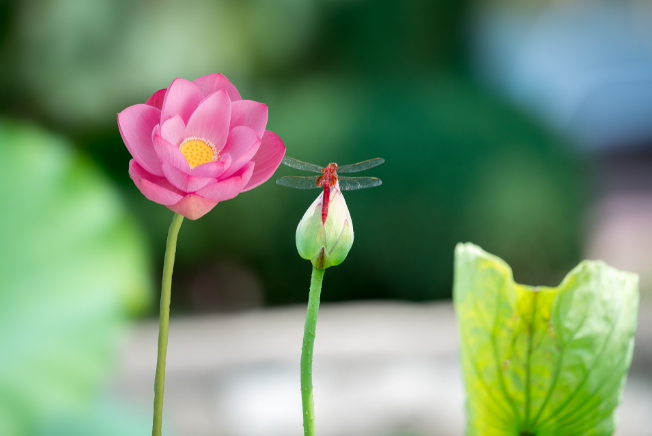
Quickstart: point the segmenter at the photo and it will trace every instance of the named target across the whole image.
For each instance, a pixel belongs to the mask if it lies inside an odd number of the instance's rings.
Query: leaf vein
[[[599,353],[594,360],[593,364],[585,374],[581,382],[572,394],[570,394],[566,401],[553,412],[541,423],[541,427],[548,422],[564,409],[575,397],[586,382],[593,371],[600,361],[605,351],[608,347],[612,335],[620,321],[621,310],[619,310],[607,337]]]

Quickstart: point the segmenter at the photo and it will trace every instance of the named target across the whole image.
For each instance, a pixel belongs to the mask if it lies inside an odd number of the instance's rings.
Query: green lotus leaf
[[[92,402],[112,366],[116,339],[129,311],[141,308],[148,302],[149,290],[145,244],[114,191],[95,167],[75,153],[68,143],[28,125],[0,120],[0,195],[3,207],[0,216],[0,435],[17,436],[33,434],[39,426],[62,415],[81,411]]]
[[[638,307],[638,276],[615,269],[600,261],[582,261],[556,288],[523,286],[514,282],[510,267],[500,259],[471,244],[460,244],[456,247],[454,297],[461,347],[461,354],[467,398],[467,436],[531,436],[612,435],[616,426],[614,410],[620,402],[633,351]]]

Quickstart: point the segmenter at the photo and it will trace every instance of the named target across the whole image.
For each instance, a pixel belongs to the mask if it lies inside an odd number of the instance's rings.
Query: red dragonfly
[[[380,179],[373,177],[340,177],[337,173],[350,173],[362,171],[369,169],[384,163],[384,159],[378,158],[367,160],[359,163],[341,166],[335,163],[331,163],[325,168],[320,166],[300,161],[286,156],[281,163],[296,169],[318,173],[322,174],[319,176],[286,176],[279,179],[276,182],[281,185],[299,189],[310,189],[323,188],[324,192],[324,199],[330,199],[330,188],[335,186],[339,180],[340,190],[354,190],[368,188],[378,186],[383,183]],[[328,213],[329,201],[322,201],[322,224],[325,224]]]

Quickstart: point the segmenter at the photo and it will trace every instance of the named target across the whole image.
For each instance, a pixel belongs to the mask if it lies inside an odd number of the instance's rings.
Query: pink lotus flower
[[[285,146],[277,135],[265,129],[268,117],[267,105],[261,103],[242,99],[234,86],[221,73],[201,77],[192,82],[184,79],[175,79],[169,88],[157,91],[145,103],[131,106],[118,114],[118,125],[124,142],[133,158],[129,165],[129,173],[136,185],[147,198],[193,220],[205,215],[219,202],[233,198],[242,192],[255,188],[270,178],[280,164],[285,154]]]

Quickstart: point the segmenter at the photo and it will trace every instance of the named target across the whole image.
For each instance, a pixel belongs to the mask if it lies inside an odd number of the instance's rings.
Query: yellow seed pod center
[[[180,146],[180,150],[185,157],[191,169],[199,165],[210,162],[216,161],[218,157],[218,154],[214,146],[208,141],[204,139],[193,137],[184,139]]]

